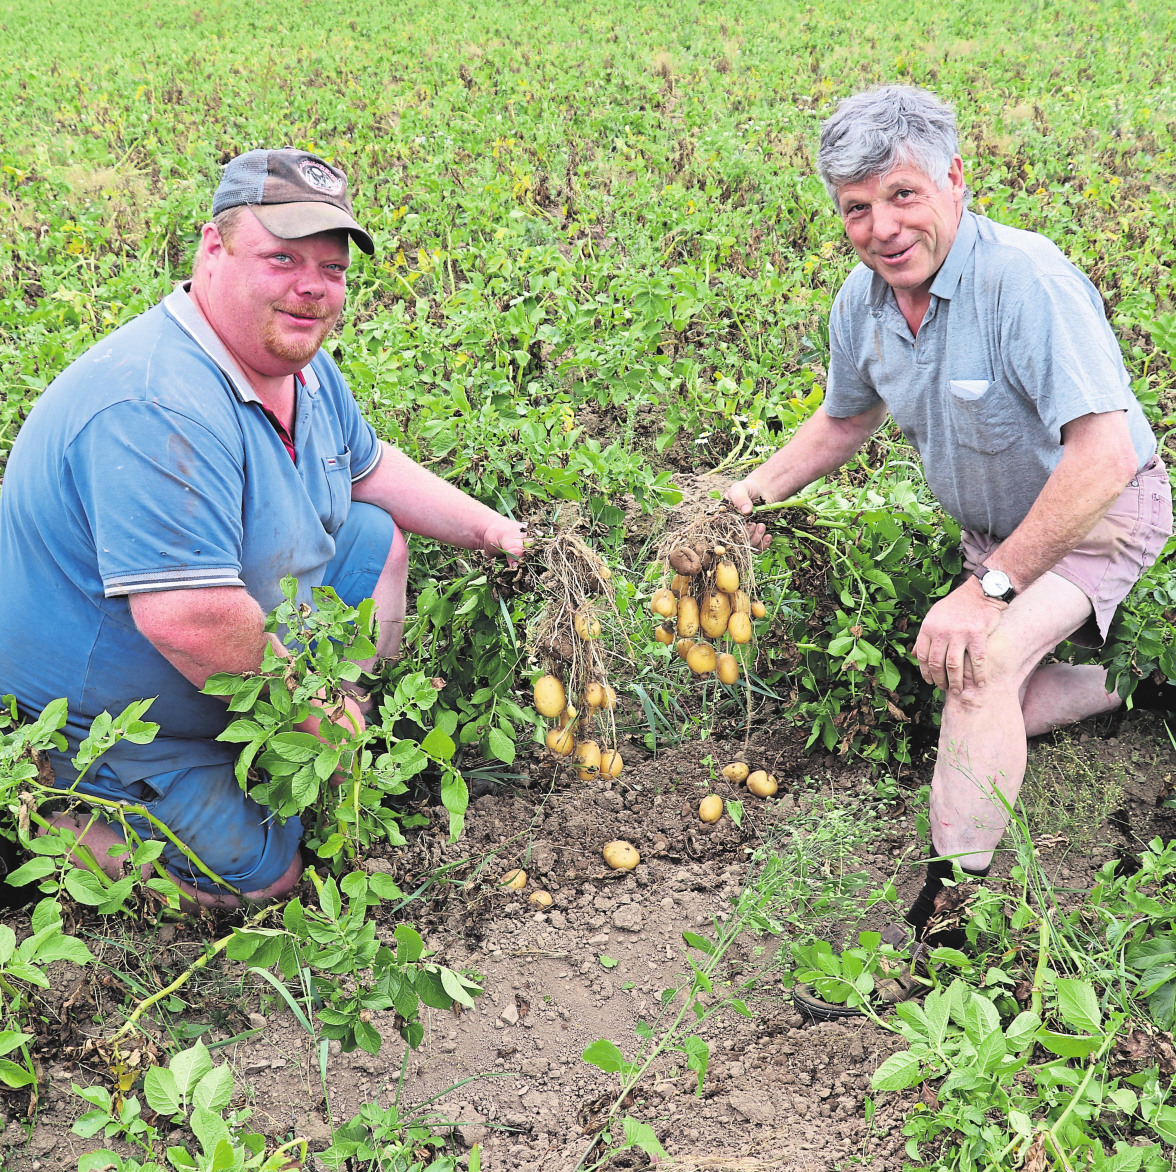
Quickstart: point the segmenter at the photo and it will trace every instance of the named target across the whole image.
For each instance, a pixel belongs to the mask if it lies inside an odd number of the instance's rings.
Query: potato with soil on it
[[[700,803],[698,812],[701,820],[706,823],[716,823],[723,813],[723,799],[718,795],[712,794],[704,798]]]
[[[579,776],[581,780],[588,780],[600,771],[601,751],[596,741],[584,741],[577,745],[575,751],[575,759],[579,767]]]
[[[715,571],[715,583],[719,590],[730,594],[735,592],[739,589],[740,581],[738,571],[734,563],[727,559],[721,560]]]
[[[553,902],[552,896],[546,890],[537,890],[530,895],[529,902],[539,907],[544,908],[550,907]]]
[[[616,709],[618,701],[617,693],[611,685],[604,684],[604,699],[602,705],[603,710],[611,711]]]
[[[705,675],[714,672],[717,662],[717,658],[714,648],[706,643],[697,643],[687,652],[686,660],[689,667],[697,675]]]
[[[777,779],[763,770],[757,770],[749,775],[746,782],[748,790],[756,796],[761,797],[766,797],[775,795],[778,789]]]
[[[702,599],[700,605],[700,625],[708,638],[718,639],[727,631],[730,614],[730,604],[726,594],[720,591],[710,590]]]
[[[601,751],[600,768],[601,775],[613,778],[619,776],[623,769],[623,762],[620,752],[614,749],[606,749]]]
[[[631,843],[623,840],[615,840],[606,844],[602,849],[603,858],[610,868],[617,870],[632,870],[640,863],[640,854]]]
[[[687,546],[682,546],[670,552],[668,560],[671,566],[677,573],[685,577],[692,577],[700,573],[703,567],[701,558],[698,552]]]
[[[674,632],[664,626],[659,624],[654,631],[654,637],[656,641],[665,645],[669,645],[675,642],[675,636]]]
[[[526,885],[527,879],[527,875],[525,871],[521,869],[512,869],[503,875],[500,881],[500,887],[511,890],[520,890]]]
[[[591,641],[599,638],[601,634],[601,625],[599,619],[591,609],[583,608],[576,612],[573,621],[573,625],[577,635],[584,641]]]
[[[675,574],[672,579],[669,589],[679,599],[684,595],[692,593],[693,585],[691,579],[685,575]]]
[[[575,739],[574,730],[570,724],[563,727],[549,730],[546,737],[546,744],[548,749],[557,756],[564,757],[568,756],[572,753],[575,746]]]
[[[603,706],[606,696],[604,685],[600,682],[596,680],[592,680],[585,687],[583,697],[584,703],[591,708],[599,708]]]
[[[692,638],[698,633],[700,624],[700,612],[697,600],[688,594],[679,598],[676,625],[678,634],[683,637]]]
[[[650,601],[650,608],[654,614],[664,618],[674,618],[677,612],[678,600],[672,591],[666,588],[661,588],[654,592]]]
[[[534,701],[536,710],[543,716],[550,719],[557,717],[564,708],[566,703],[566,696],[564,687],[561,681],[553,675],[547,674],[536,679],[534,686]]]
[[[687,660],[690,651],[695,645],[693,640],[688,638],[679,638],[675,645],[675,649],[678,656],[683,660]]]
[[[749,775],[749,766],[744,762],[739,761],[732,762],[722,768],[722,775],[729,781],[737,784],[746,780]]]

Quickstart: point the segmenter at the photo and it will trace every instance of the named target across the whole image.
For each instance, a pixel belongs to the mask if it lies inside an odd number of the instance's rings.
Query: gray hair
[[[831,198],[836,204],[838,187],[883,175],[904,164],[922,171],[942,190],[946,185],[952,158],[959,153],[956,119],[952,108],[924,89],[893,85],[861,92],[841,101],[833,115],[822,125],[817,165],[818,171]]]

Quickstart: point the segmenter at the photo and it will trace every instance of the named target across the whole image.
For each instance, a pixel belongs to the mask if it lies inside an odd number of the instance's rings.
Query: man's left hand
[[[520,523],[505,517],[498,516],[488,524],[483,534],[482,545],[483,552],[491,556],[506,556],[510,564],[523,557],[527,544],[527,522]]]
[[[984,597],[977,579],[970,578],[934,605],[922,623],[915,645],[915,652],[923,679],[946,692],[950,690],[957,695],[964,691],[965,679],[977,685],[983,684],[986,643],[999,624],[1001,616],[1009,604]]]

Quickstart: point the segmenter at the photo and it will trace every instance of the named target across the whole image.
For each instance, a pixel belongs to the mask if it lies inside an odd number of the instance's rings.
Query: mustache
[[[297,316],[322,320],[335,316],[330,308],[319,302],[296,302],[294,303],[277,303],[273,306],[276,310]]]

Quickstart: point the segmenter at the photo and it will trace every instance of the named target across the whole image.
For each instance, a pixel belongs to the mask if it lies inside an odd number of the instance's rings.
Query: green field
[[[1176,423],[1176,17],[1169,3],[1148,2],[783,4],[769,0],[631,5],[580,2],[216,3],[27,3],[0,7],[0,465],[41,389],[96,340],[152,305],[187,273],[222,163],[245,149],[290,145],[317,152],[349,172],[358,219],[376,239],[376,257],[354,256],[345,318],[328,345],[380,435],[486,503],[550,529],[569,523],[620,572],[618,608],[644,647],[628,728],[652,750],[739,720],[741,700],[721,695],[700,715],[638,611],[650,592],[653,540],[685,477],[737,475],[775,448],[819,402],[825,379],[828,307],[855,258],[813,165],[818,126],[843,96],[879,82],[925,85],[956,105],[973,207],[996,220],[1049,235],[1103,292],[1137,396],[1164,440]],[[953,537],[898,434],[884,432],[845,476],[811,490],[756,571],[774,622],[761,632],[755,684],[808,744],[862,760],[880,775],[915,758],[934,706],[909,657],[918,615],[951,581]],[[521,645],[528,596],[502,597],[483,567],[419,542],[411,574],[417,609],[408,660],[416,679],[447,679],[427,726],[445,730],[451,760],[467,773],[508,769],[537,739]],[[1163,560],[1119,615],[1108,657],[1124,692],[1153,667],[1176,677],[1176,583]],[[1139,1090],[1136,1138],[1176,1140],[1176,1114],[1156,1080]],[[1084,1142],[1059,1129],[1049,1155],[1067,1169]],[[445,801],[459,831],[466,793],[455,773]],[[14,803],[15,750],[0,759],[0,784]],[[0,978],[0,1044],[21,1026],[7,1011]],[[1070,991],[1069,1027],[1081,1022],[1085,995]],[[363,833],[398,835],[375,819]],[[323,858],[345,860],[322,836]],[[1154,1018],[1171,1030],[1171,1004]]]

